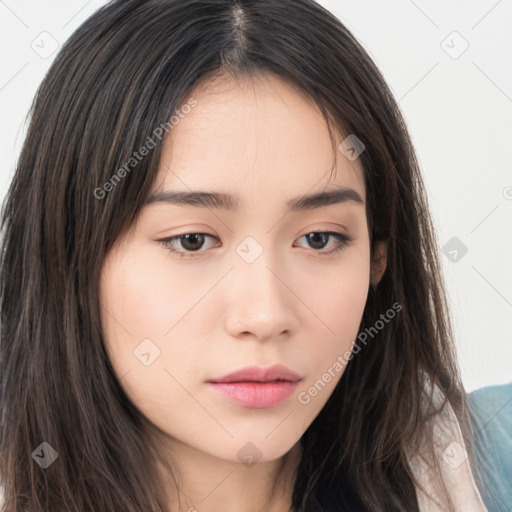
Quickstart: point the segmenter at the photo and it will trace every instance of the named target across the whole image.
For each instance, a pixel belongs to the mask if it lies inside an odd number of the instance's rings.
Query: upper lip
[[[208,382],[219,383],[237,382],[248,381],[266,382],[278,380],[296,381],[301,380],[300,376],[283,365],[279,364],[276,364],[269,367],[248,366],[219,378],[209,380]]]

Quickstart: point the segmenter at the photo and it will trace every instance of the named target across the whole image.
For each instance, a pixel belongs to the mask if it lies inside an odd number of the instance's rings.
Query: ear
[[[370,271],[370,283],[373,288],[376,288],[382,277],[386,268],[387,262],[387,241],[380,241],[375,244],[373,257],[372,259]]]

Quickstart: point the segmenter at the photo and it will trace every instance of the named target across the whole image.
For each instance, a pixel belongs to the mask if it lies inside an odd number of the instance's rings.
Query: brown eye
[[[189,234],[181,236],[180,238],[182,246],[185,250],[195,251],[199,250],[204,244],[205,235],[200,233],[192,233],[194,234]]]
[[[312,248],[317,249],[323,249],[329,240],[329,235],[325,233],[314,232],[306,235],[305,236],[308,242]]]
[[[182,257],[186,257],[195,253],[202,253],[206,251],[201,250],[203,247],[207,238],[217,238],[206,233],[186,233],[188,234],[179,235],[160,240],[161,244],[170,252],[178,254]],[[182,247],[176,248],[178,244]]]
[[[352,237],[338,232],[312,232],[303,236],[307,241],[309,246],[317,252],[321,254],[330,254],[341,250],[347,246],[353,239]],[[334,239],[334,247],[327,250],[322,250],[328,243],[330,239]]]

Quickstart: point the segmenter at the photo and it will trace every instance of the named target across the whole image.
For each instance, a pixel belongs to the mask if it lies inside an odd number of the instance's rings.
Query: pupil
[[[312,241],[312,246],[315,248],[322,248],[325,244],[325,239],[326,235],[321,233],[310,233],[309,236],[308,234],[310,245]],[[319,241],[317,240],[315,241],[316,236],[317,237],[321,239],[320,244],[320,246],[315,246],[315,243]]]
[[[194,251],[198,249],[202,246],[204,235],[200,234],[187,234],[189,235],[185,235],[183,242],[182,240],[182,245],[185,249]],[[194,239],[196,243],[194,245]],[[199,243],[197,244],[198,239]],[[192,244],[191,242],[192,239]]]

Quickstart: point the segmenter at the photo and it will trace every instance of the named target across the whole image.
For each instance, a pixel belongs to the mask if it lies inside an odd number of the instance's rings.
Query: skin
[[[371,266],[365,203],[347,202],[291,213],[285,203],[289,198],[342,186],[354,188],[366,202],[363,172],[359,159],[351,161],[339,150],[335,178],[329,179],[334,157],[325,119],[311,100],[295,88],[273,76],[263,74],[251,81],[235,82],[227,76],[196,86],[191,94],[199,103],[173,128],[165,142],[158,176],[152,191],[223,191],[240,197],[238,211],[158,203],[146,205],[134,225],[117,242],[103,263],[100,283],[103,327],[109,358],[129,398],[161,432],[154,442],[169,456],[179,475],[180,509],[172,479],[168,479],[169,504],[176,510],[207,512],[285,512],[290,508],[294,477],[300,455],[300,438],[326,403],[344,370],[335,373],[335,377],[305,405],[298,402],[298,394],[307,391],[354,343],[366,301],[370,280],[377,283],[385,267],[385,252],[380,248]],[[293,396],[273,408],[251,409],[230,403],[204,382],[249,365],[268,366],[275,363],[284,364],[303,378]],[[157,239],[203,231],[215,237],[188,243],[177,239],[173,248],[193,255],[185,258],[170,252]],[[354,238],[341,251],[324,254],[337,245],[335,237],[308,241],[304,234],[330,231],[348,234]],[[252,236],[264,251],[253,263],[247,263],[235,250],[247,236]],[[134,349],[146,338],[160,349],[160,355],[147,367],[134,356]],[[250,441],[262,456],[250,467],[241,462],[238,452]]]

